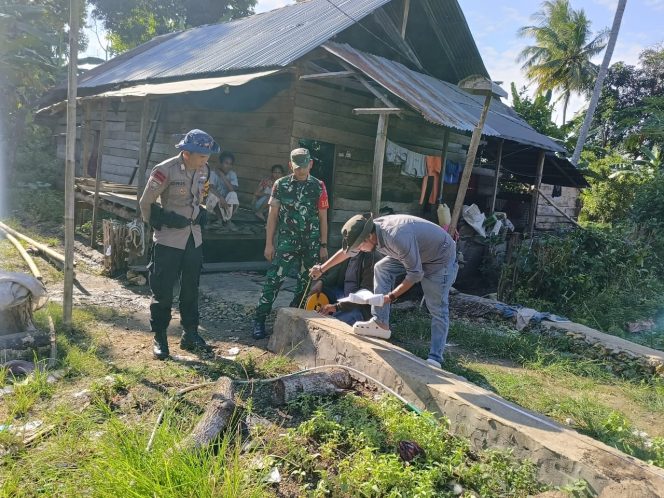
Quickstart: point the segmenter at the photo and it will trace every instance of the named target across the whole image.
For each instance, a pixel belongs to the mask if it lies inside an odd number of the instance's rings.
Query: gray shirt
[[[209,169],[207,165],[198,170],[190,170],[186,169],[181,155],[169,159],[155,166],[152,171],[142,196],[139,202],[143,220],[149,222],[151,210],[151,204],[160,199],[161,205],[165,210],[177,213],[193,221],[198,215],[209,186],[208,181]],[[163,226],[161,230],[155,230],[153,239],[155,243],[179,249],[185,249],[189,236],[193,235],[196,248],[202,244],[202,235],[200,226],[192,224],[184,228],[175,228]]]
[[[448,233],[438,225],[418,217],[400,214],[383,216],[374,220],[377,238],[377,250],[386,256],[393,258],[402,263],[406,270],[405,282],[418,283],[425,277],[445,268],[456,259],[456,244]]]

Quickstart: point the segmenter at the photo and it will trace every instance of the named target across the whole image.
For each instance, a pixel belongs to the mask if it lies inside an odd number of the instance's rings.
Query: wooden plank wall
[[[229,150],[236,155],[236,171],[240,182],[239,194],[241,205],[249,206],[255,189],[262,178],[270,175],[270,169],[273,164],[279,163],[287,167],[289,155],[292,120],[292,88],[277,94],[259,109],[251,112],[233,112],[194,110],[181,107],[169,98],[164,98],[160,121],[148,168],[148,173],[153,166],[177,154],[174,144],[178,141],[178,137],[193,128],[200,128],[211,134],[221,145],[223,150]],[[138,161],[142,101],[128,102],[117,102],[108,112],[102,162],[102,179],[127,184]],[[96,106],[91,115],[90,130],[100,130],[100,112]],[[64,138],[60,138],[63,144],[58,144],[58,155],[64,153]],[[64,129],[64,117],[59,121],[59,128]]]
[[[563,228],[568,228],[573,225],[554,208],[540,196],[538,203],[536,229],[541,230],[553,230]],[[579,189],[571,187],[562,187],[561,197],[552,198],[553,186],[543,184],[541,187],[542,192],[554,201],[558,207],[562,209],[566,214],[575,219],[578,214],[578,201],[580,193]]]
[[[299,80],[296,84],[293,132],[290,145],[295,146],[300,139],[312,139],[335,144],[334,182],[330,218],[330,245],[339,245],[341,225],[352,215],[370,210],[372,167],[378,117],[369,115],[357,116],[352,113],[353,108],[384,106],[375,102],[373,96],[331,85]],[[444,129],[412,116],[401,118],[391,116],[388,128],[388,138],[418,152],[428,154],[440,154],[442,148]],[[419,205],[422,179],[402,176],[399,168],[386,163],[384,167],[382,200],[381,205],[390,207],[400,213],[420,214],[422,209]],[[460,145],[468,143],[468,137],[452,134],[455,151],[459,156],[456,160],[466,160]]]

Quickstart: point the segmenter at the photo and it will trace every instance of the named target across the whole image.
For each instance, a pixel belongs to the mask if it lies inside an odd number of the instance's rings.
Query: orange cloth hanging
[[[442,168],[442,158],[439,156],[426,156],[427,176],[423,177],[421,191],[420,202],[419,200],[420,205],[424,204],[426,195],[428,181],[430,177],[433,177],[433,184],[428,201],[429,204],[434,204],[439,200],[440,176]]]

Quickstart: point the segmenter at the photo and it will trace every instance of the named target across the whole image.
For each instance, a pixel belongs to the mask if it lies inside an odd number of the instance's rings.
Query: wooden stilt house
[[[200,27],[158,37],[86,73],[79,81],[80,136],[78,152],[79,199],[88,200],[96,182],[85,177],[100,178],[98,201],[103,208],[132,219],[135,215],[137,187],[141,192],[149,168],[176,153],[174,145],[190,128],[201,128],[212,134],[224,149],[235,153],[241,205],[248,206],[259,179],[268,176],[273,164],[287,164],[289,150],[302,145],[310,148],[315,158],[314,175],[326,181],[330,195],[331,246],[339,243],[339,226],[355,213],[386,206],[397,212],[420,214],[440,199],[452,206],[456,194],[455,171],[464,164],[471,133],[479,120],[483,99],[464,92],[456,83],[472,74],[489,77],[457,0],[310,0],[231,22]],[[492,100],[466,201],[475,203],[486,213],[506,210],[519,229],[527,226],[535,211],[538,228],[550,229],[574,217],[577,192],[587,184],[579,173],[562,155],[564,148],[534,130],[499,99]],[[260,257],[264,233],[259,222],[248,216],[245,223],[254,229],[223,233],[205,233],[208,259]],[[386,156],[386,149],[407,152],[416,164],[422,156],[441,157],[442,174],[430,180],[427,169],[409,168]],[[64,127],[63,89],[53,93],[41,116],[52,120],[54,127]],[[228,240],[233,247],[216,251],[210,242]],[[58,154],[64,155],[64,137],[58,145]],[[520,188],[500,188],[507,180]],[[529,191],[522,184],[540,187]]]

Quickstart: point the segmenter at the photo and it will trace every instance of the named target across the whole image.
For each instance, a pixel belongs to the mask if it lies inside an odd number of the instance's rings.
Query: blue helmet
[[[181,150],[190,152],[210,155],[211,154],[216,154],[220,152],[221,148],[208,133],[198,129],[190,130],[175,147]]]

